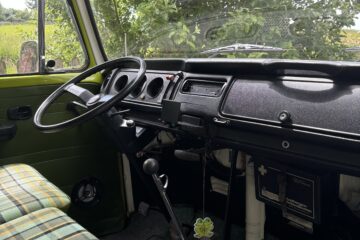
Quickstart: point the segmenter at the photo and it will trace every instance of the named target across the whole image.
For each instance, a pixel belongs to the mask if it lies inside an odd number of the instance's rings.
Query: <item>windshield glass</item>
[[[360,60],[360,4],[354,0],[91,0],[90,3],[98,30],[106,53],[109,59],[129,55],[135,55],[147,58],[208,57],[237,58],[265,58],[355,61]]]

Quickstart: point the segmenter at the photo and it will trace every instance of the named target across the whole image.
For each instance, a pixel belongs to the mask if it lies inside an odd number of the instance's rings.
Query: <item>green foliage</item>
[[[342,60],[351,59],[353,55],[345,51],[346,45],[341,41],[344,34],[344,27],[351,27],[354,23],[354,19],[359,12],[359,5],[350,5],[350,1],[332,0],[324,0],[320,1],[306,0],[292,1],[285,0],[281,1],[268,1],[264,8],[262,1],[252,1],[248,8],[243,7],[229,13],[230,18],[219,30],[214,42],[215,44],[240,42],[282,47],[286,50],[281,54],[272,53],[262,54],[255,57],[265,57],[269,56],[274,57],[296,59],[311,59]],[[253,58],[255,54],[248,54],[246,56]],[[272,24],[268,22],[271,20],[278,24]]]
[[[2,21],[9,22],[24,22],[28,21],[33,18],[32,17],[31,11],[27,10],[23,10],[9,9],[5,8],[0,5],[0,22],[4,22]]]
[[[262,12],[257,9],[251,10],[247,8],[241,8],[229,13],[229,20],[225,22],[225,24],[219,28],[218,32],[213,42],[217,45],[220,43],[226,43],[230,44],[235,43],[240,39],[246,39],[251,38],[255,35],[254,42],[251,43],[257,44],[266,38],[269,38],[268,34],[264,35],[259,35],[255,36],[257,32],[261,28],[264,26],[265,18],[262,14]],[[272,31],[276,32],[276,28]]]
[[[50,35],[46,35],[46,56],[47,60],[51,59],[61,61],[64,68],[73,67],[77,68],[82,66],[78,66],[85,62],[84,53],[77,34],[69,14],[68,8],[65,3],[67,1],[51,0],[47,0],[46,5],[45,14],[47,23],[52,26],[52,32]],[[73,66],[75,61],[77,62],[76,66]]]
[[[360,32],[349,29],[354,25],[354,20],[360,12],[359,4],[349,0],[200,0],[90,0],[94,12],[96,21],[104,46],[109,58],[113,58],[126,55],[136,55],[144,57],[208,57],[200,52],[210,49],[237,43],[247,43],[280,47],[286,50],[282,52],[275,52],[232,53],[220,55],[220,57],[237,58],[275,58],[298,59],[351,60],[359,60],[360,53],[346,52],[346,47],[360,45]],[[46,0],[46,58],[59,60],[63,63],[63,67],[73,67],[74,59],[84,63],[84,55],[64,0]],[[37,39],[37,0],[26,0],[27,10],[4,9],[0,3],[0,21],[6,24],[0,26],[0,59],[5,60],[12,70],[18,60],[21,43],[25,41]]]
[[[349,0],[267,0],[215,0],[193,1],[158,0],[91,0],[95,15],[106,51],[112,59],[117,56],[125,55],[125,48],[131,54],[146,57],[178,57],[201,56],[201,50],[237,43],[248,43],[281,47],[286,50],[281,53],[245,53],[227,54],[226,57],[270,57],[275,58],[342,60],[352,59],[356,56],[345,51],[346,46],[342,41],[344,34],[344,28],[353,26],[356,15],[360,13],[359,4]],[[211,25],[211,21],[218,22],[211,34],[207,33],[204,26]]]
[[[20,54],[20,49],[23,42],[30,40],[37,40],[36,27],[36,14],[33,14],[33,10],[26,9],[24,10],[11,9],[5,8],[0,4],[0,56],[0,60],[6,63],[8,73],[16,73],[17,70],[16,67]]]
[[[127,48],[127,54],[138,55],[146,57],[163,57],[164,55],[175,56],[179,51],[174,50],[174,44],[179,49],[186,50],[191,49],[195,50],[197,48],[196,43],[196,36],[200,33],[197,27],[190,27],[186,22],[185,17],[181,15],[181,8],[172,0],[106,0],[102,1],[91,1],[92,5],[96,11],[96,16],[99,30],[101,33],[106,51],[111,59],[120,55],[124,55]]]
[[[25,24],[12,24],[0,25],[0,60],[5,62],[7,66],[8,72],[9,74],[16,73],[16,66],[19,59],[21,46],[24,42],[33,40],[37,41],[37,26],[36,22],[29,22]],[[54,31],[53,25],[46,25],[45,30],[45,34],[48,36],[52,36]]]
[[[53,59],[61,62],[61,66],[66,68],[71,67],[77,68],[84,63],[84,53],[79,41],[76,31],[70,17],[66,1],[62,0],[47,0],[45,12],[46,23],[45,32],[46,60]],[[0,25],[0,60],[4,61],[10,70],[10,73],[16,73],[16,65],[20,55],[21,44],[27,41],[32,40],[37,41],[38,36],[37,27],[37,12],[38,0],[27,0],[25,5],[29,8],[24,10],[5,9],[0,4],[0,22],[3,21],[2,25]]]

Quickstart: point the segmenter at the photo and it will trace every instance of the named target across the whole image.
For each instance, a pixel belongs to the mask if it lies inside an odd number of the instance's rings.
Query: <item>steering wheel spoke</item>
[[[66,91],[76,96],[81,99],[84,103],[86,103],[95,95],[90,92],[90,91],[86,89],[81,87],[74,84],[69,84],[63,89]]]
[[[110,100],[115,96],[113,95],[105,94],[107,95],[102,95],[100,99],[99,100],[100,103],[106,102]]]

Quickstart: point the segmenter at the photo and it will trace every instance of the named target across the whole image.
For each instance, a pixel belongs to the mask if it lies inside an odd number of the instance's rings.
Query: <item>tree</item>
[[[198,32],[194,29],[190,29],[185,22],[185,18],[181,15],[179,6],[172,0],[105,0],[103,1],[92,1],[93,6],[96,11],[96,17],[100,19],[98,27],[106,40],[105,45],[109,53],[114,53],[111,57],[115,57],[115,53],[120,53],[124,55],[126,51],[128,54],[139,55],[149,57],[164,56],[159,54],[159,51],[172,56],[177,52],[174,45],[178,48],[191,49],[196,48],[195,43],[195,39]],[[167,49],[165,53],[164,52],[165,47]]]
[[[4,21],[4,8],[1,4],[0,2],[0,21]]]
[[[202,56],[200,52],[207,49],[235,43],[249,43],[281,47],[286,50],[281,53],[237,53],[225,55],[229,57],[266,57],[343,60],[354,56],[345,51],[346,46],[342,41],[344,33],[344,28],[354,26],[354,19],[359,12],[359,4],[349,0],[204,0],[91,0],[91,2],[106,51],[112,58],[126,54],[139,55],[145,57],[181,57]],[[54,4],[53,14],[59,14],[63,9],[57,9]]]
[[[282,53],[275,53],[229,54],[229,56],[236,57],[270,57],[335,60],[340,60],[349,59],[352,55],[345,51],[346,46],[342,43],[342,39],[344,32],[343,28],[354,26],[354,20],[359,12],[359,4],[355,4],[353,1],[333,0],[269,0],[265,1],[259,0],[244,0],[242,1],[235,0],[231,1],[193,1],[197,6],[190,4],[186,5],[187,13],[202,15],[208,17],[212,10],[216,8],[215,17],[224,19],[223,24],[214,31],[210,40],[206,42],[207,47],[222,46],[238,42],[243,43],[249,43],[281,47],[287,50]],[[204,9],[208,3],[213,7],[203,15],[202,11],[196,13],[196,9]]]
[[[46,1],[45,18],[47,24],[47,28],[52,30],[52,34],[46,38],[46,55],[47,59],[61,60],[63,64],[63,67],[76,67],[71,63],[77,59],[80,64],[84,62],[84,54],[73,23],[70,17],[68,9],[66,5],[66,1],[52,0]]]

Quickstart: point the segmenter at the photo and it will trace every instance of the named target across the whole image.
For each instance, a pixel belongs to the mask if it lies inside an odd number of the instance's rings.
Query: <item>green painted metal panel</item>
[[[66,82],[70,79],[78,75],[80,73],[60,73],[58,74],[36,75],[30,75],[8,76],[4,76],[0,77],[0,89],[11,88],[16,88],[34,86],[52,85],[57,84],[62,84]],[[85,83],[100,83],[102,80],[102,75],[99,73],[91,76],[83,81]]]
[[[95,121],[91,121],[80,126],[57,133],[42,133],[33,126],[32,119],[15,121],[18,128],[17,134],[12,140],[0,142],[0,165],[14,163],[26,163],[32,165],[57,186],[69,194],[76,183],[85,178],[91,176],[97,177],[103,183],[104,189],[103,201],[97,206],[88,208],[79,207],[73,204],[69,210],[69,215],[96,234],[102,234],[123,228],[126,220],[126,209],[123,184],[118,164],[117,153],[111,142],[103,135],[103,131]],[[0,123],[8,122],[6,112],[9,107],[29,105],[35,111],[42,101],[60,85],[39,85],[30,87],[0,88]],[[50,107],[45,116],[46,121],[55,121],[75,116],[66,110],[66,103],[74,98],[69,94],[62,97],[54,105]],[[94,92],[98,92],[99,84],[86,83],[81,85]]]
[[[104,136],[101,128],[93,121],[89,122],[78,127],[72,128],[59,133],[46,134],[39,131],[33,126],[32,119],[15,122],[18,129],[16,137],[8,141],[0,142],[0,165],[14,163],[26,163],[33,166],[52,182],[70,195],[75,184],[86,177],[93,176],[101,180],[104,188],[103,198],[99,205],[88,208],[80,207],[73,204],[69,210],[69,215],[85,227],[96,234],[100,235],[110,232],[119,230],[124,227],[126,219],[126,211],[124,187],[121,168],[118,163],[117,152],[108,139]],[[62,84],[80,73],[50,73],[43,75],[38,74],[32,75],[0,76],[0,123],[9,121],[6,113],[8,108],[28,105],[35,111],[43,100]],[[68,95],[64,95],[50,107],[44,117],[46,122],[54,122],[74,116],[66,108],[66,104],[75,97]],[[89,58],[89,68],[96,65],[95,59],[85,27],[80,15],[80,11],[75,0],[71,0],[73,10],[79,26]],[[102,76],[99,72],[83,81],[83,86],[94,92],[98,92],[99,85],[102,81]]]

